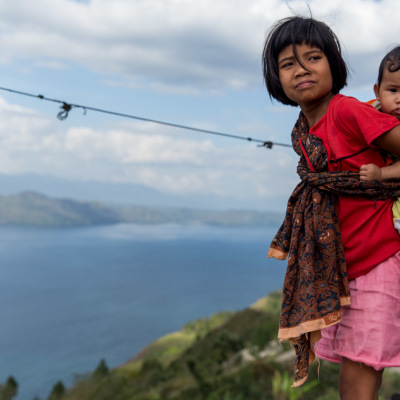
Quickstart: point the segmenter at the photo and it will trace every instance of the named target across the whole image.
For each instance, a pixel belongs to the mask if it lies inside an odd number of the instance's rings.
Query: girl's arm
[[[374,164],[362,165],[360,169],[360,180],[362,181],[379,180],[393,178],[400,178],[400,160],[390,165],[380,168]]]

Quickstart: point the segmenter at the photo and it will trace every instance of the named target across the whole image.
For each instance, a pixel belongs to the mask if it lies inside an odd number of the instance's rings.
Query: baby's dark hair
[[[331,71],[333,84],[332,93],[337,94],[347,83],[348,70],[341,53],[341,47],[338,39],[331,29],[323,22],[310,18],[306,18],[298,16],[293,16],[278,21],[271,29],[266,40],[263,52],[263,72],[264,78],[270,97],[273,98],[286,105],[298,106],[297,104],[286,96],[282,88],[279,77],[278,58],[281,51],[287,46],[292,45],[294,54],[298,62],[301,63],[296,51],[296,45],[304,43],[319,48],[327,57]]]
[[[382,60],[379,67],[377,84],[380,86],[385,68],[390,72],[395,72],[399,70],[400,68],[400,46],[397,46],[394,48],[388,53],[386,55]]]

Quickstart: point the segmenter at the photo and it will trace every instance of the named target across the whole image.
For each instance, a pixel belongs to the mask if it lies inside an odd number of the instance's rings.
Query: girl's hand
[[[377,180],[380,181],[382,177],[381,168],[380,168],[373,164],[365,164],[367,165],[362,165],[360,168],[360,180],[363,181]]]

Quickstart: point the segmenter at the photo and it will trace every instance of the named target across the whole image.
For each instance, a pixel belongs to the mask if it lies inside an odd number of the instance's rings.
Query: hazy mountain
[[[118,223],[120,219],[112,208],[105,207],[99,203],[89,202],[80,202],[72,200],[62,199],[54,199],[47,197],[35,192],[25,192],[17,195],[5,196],[0,196],[0,225],[18,225],[37,226],[58,227],[81,226],[86,226]]]
[[[255,199],[251,202],[246,202],[242,199],[229,197],[229,198],[210,195],[198,196],[200,195],[178,195],[168,194],[140,184],[114,183],[110,183],[94,181],[80,181],[35,174],[11,175],[0,174],[0,195],[13,195],[27,191],[35,191],[51,197],[65,198],[88,201],[97,201],[108,204],[131,204],[151,206],[182,207],[209,209],[227,209],[231,208],[240,209],[254,209],[267,210],[268,206],[262,200]]]
[[[32,174],[16,175],[10,175],[0,174],[0,195],[11,195],[29,191],[39,192],[45,195],[53,197],[64,197],[79,200],[95,200],[107,203],[136,204],[151,204],[152,200],[159,202],[162,197],[167,198],[164,194],[144,185],[136,184],[127,184],[105,183],[94,181],[77,181],[49,176]]]
[[[216,210],[204,210],[183,208],[138,206],[134,205],[106,205],[99,202],[82,201],[51,198],[36,192],[24,192],[20,194],[8,196],[0,196],[0,225],[22,225],[56,227],[86,226],[122,223],[155,224],[171,223],[188,224],[209,224],[223,226],[259,226],[278,225],[282,220],[282,215],[278,213],[253,211],[237,210],[220,211]]]

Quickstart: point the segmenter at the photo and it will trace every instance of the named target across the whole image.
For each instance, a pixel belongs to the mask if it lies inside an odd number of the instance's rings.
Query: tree
[[[66,391],[64,384],[60,381],[58,381],[53,387],[53,388],[48,398],[48,400],[58,400],[62,398]]]
[[[106,363],[105,359],[101,359],[101,360],[99,364],[93,373],[93,377],[96,378],[101,378],[107,375],[109,371],[109,369]]]
[[[18,384],[15,379],[11,376],[7,379],[7,380],[5,384],[0,386],[0,400],[10,400],[14,398],[17,394],[18,390]]]
[[[204,398],[208,398],[207,397],[210,392],[212,388],[210,384],[207,382],[199,371],[197,365],[196,361],[191,359],[187,361],[187,366],[191,374],[196,381],[198,385],[198,388],[203,397]]]

